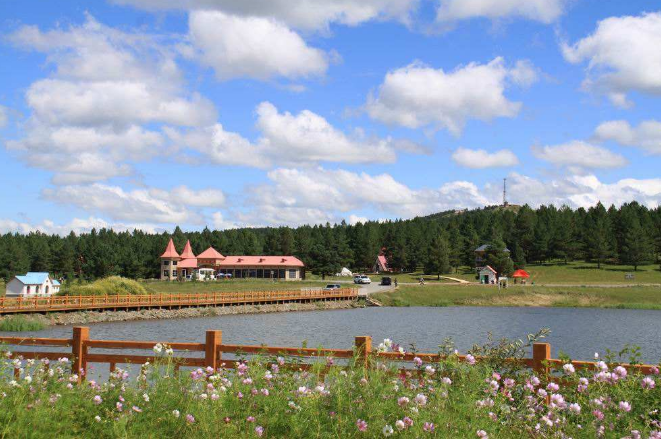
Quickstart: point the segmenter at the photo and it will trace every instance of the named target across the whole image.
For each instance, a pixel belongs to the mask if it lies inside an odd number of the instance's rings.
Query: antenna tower
[[[506,178],[504,178],[503,181],[503,206],[508,206],[508,204],[506,196]]]

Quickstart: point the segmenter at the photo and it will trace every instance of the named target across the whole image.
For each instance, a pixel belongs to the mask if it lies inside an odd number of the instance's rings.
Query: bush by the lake
[[[327,366],[340,361],[329,357],[307,369],[288,367],[283,358],[263,356],[240,362],[235,369],[199,369],[176,372],[171,349],[159,344],[153,348],[158,359],[154,364],[144,364],[134,377],[118,367],[106,382],[81,381],[70,370],[70,361],[23,360],[5,352],[0,383],[0,421],[4,437],[23,437],[27,432],[34,437],[285,437],[290,438],[331,437],[335,438],[396,436],[409,437],[497,438],[529,437],[588,438],[661,438],[661,385],[658,374],[646,376],[615,366],[608,357],[594,369],[579,370],[568,363],[556,373],[556,379],[550,382],[526,369],[503,362],[496,348],[490,358],[475,358],[490,349],[477,351],[462,361],[452,352],[439,363],[425,364],[418,357],[414,361],[415,368],[403,373],[397,370],[400,365],[374,360],[368,371],[352,362],[345,368]],[[391,341],[385,340],[378,350],[400,350]],[[14,368],[19,368],[20,376],[14,377]]]
[[[7,316],[0,319],[0,331],[16,332],[27,331],[38,331],[44,329],[46,325],[39,319],[32,317],[28,317],[21,315],[16,315],[14,316]]]
[[[149,294],[149,291],[140,283],[136,281],[118,276],[111,276],[109,277],[85,284],[69,283],[60,291],[60,295],[84,296],[101,295],[142,295]]]

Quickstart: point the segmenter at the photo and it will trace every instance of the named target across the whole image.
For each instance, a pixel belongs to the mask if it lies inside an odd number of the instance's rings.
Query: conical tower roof
[[[181,256],[182,259],[195,258],[195,256],[193,252],[192,253],[192,248],[189,240],[188,239],[183,250],[180,256]]]
[[[169,242],[164,252],[161,256],[161,258],[178,258],[180,257],[175,248],[172,237],[169,241]]]

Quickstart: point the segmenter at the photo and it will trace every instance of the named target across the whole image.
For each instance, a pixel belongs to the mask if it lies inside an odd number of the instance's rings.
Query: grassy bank
[[[14,315],[0,318],[0,331],[12,332],[31,331],[38,331],[43,329],[47,326],[41,319],[34,317],[29,317],[21,315]]]
[[[487,355],[480,361],[461,362],[454,354],[435,364],[420,364],[407,375],[399,375],[395,364],[386,363],[365,370],[359,362],[350,361],[347,369],[327,368],[332,359],[323,357],[308,371],[284,368],[284,358],[258,357],[241,363],[237,370],[214,369],[176,372],[167,347],[155,350],[158,360],[143,366],[138,377],[118,368],[105,383],[82,382],[69,372],[71,361],[52,361],[50,365],[5,359],[0,366],[0,423],[3,437],[92,437],[101,438],[182,437],[197,438],[222,437],[332,438],[419,437],[504,438],[533,437],[613,438],[628,437],[658,437],[658,416],[653,410],[661,406],[661,392],[657,375],[645,379],[636,373],[604,364],[602,371],[564,369],[565,379],[561,385],[548,384],[528,371],[504,362],[500,355],[522,355],[521,346],[504,343],[473,352]],[[14,379],[14,367],[21,369],[21,376]]]
[[[227,291],[233,292],[237,291],[298,290],[302,288],[317,288],[322,287],[326,284],[325,281],[277,281],[253,279],[234,279],[230,280],[223,280],[200,282],[202,281],[191,282],[144,281],[140,283],[151,293],[207,293]]]
[[[513,286],[499,291],[497,287],[477,285],[402,285],[395,291],[377,294],[375,298],[387,306],[531,306],[576,307],[626,308],[647,309],[661,309],[661,287],[647,286],[625,287],[555,287],[533,286]]]

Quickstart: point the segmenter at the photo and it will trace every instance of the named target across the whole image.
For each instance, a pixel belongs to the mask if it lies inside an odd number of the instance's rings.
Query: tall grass
[[[0,319],[0,331],[14,332],[29,331],[38,331],[44,329],[46,325],[41,321],[32,317],[28,317],[20,315],[16,315],[14,316],[10,316]]]
[[[79,295],[83,296],[102,295],[142,295],[149,294],[149,291],[140,283],[134,280],[124,278],[117,276],[113,276],[98,280],[88,284],[80,284],[70,283],[65,285],[60,292],[61,295]]]
[[[172,437],[206,438],[210,437],[369,438],[393,435],[398,437],[507,438],[531,437],[548,438],[584,438],[661,437],[661,425],[658,409],[661,405],[661,386],[658,375],[646,377],[613,365],[611,357],[597,369],[576,369],[559,366],[555,376],[563,375],[556,385],[520,366],[504,361],[504,357],[520,351],[521,344],[494,343],[473,349],[477,361],[460,361],[449,344],[440,351],[447,355],[442,361],[427,365],[417,358],[414,368],[405,373],[398,372],[399,364],[374,359],[368,369],[351,359],[346,368],[328,367],[334,359],[323,358],[306,370],[301,367],[286,367],[284,358],[264,356],[238,361],[236,369],[204,369],[176,372],[175,362],[166,346],[155,347],[156,361],[143,365],[137,377],[117,368],[106,383],[81,382],[70,371],[71,361],[65,360],[34,364],[7,356],[0,366],[0,424],[3,437],[91,437],[105,438]],[[397,346],[385,340],[379,349],[399,350]],[[14,378],[14,368],[22,368],[21,377]]]

